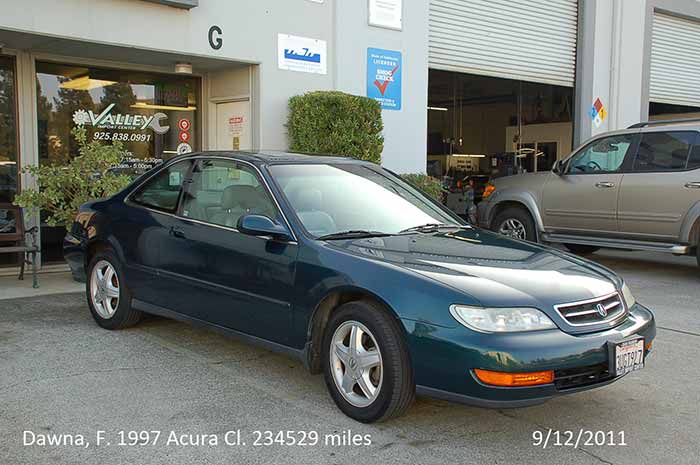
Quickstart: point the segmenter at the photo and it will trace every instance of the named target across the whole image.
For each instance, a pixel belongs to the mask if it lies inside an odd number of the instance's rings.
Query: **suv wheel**
[[[591,254],[595,252],[600,249],[600,247],[588,245],[578,244],[563,244],[570,252],[577,254],[584,255]]]
[[[415,398],[415,387],[408,351],[399,323],[382,308],[369,301],[358,301],[344,304],[332,314],[323,338],[323,362],[325,382],[334,401],[341,411],[355,420],[366,423],[384,420],[404,414]]]
[[[125,282],[121,265],[112,251],[108,250],[102,250],[95,254],[88,267],[86,290],[88,305],[95,321],[103,328],[112,330],[125,328],[134,325],[139,322],[142,316],[141,312],[131,307],[131,294]]]
[[[510,207],[497,214],[492,224],[492,230],[501,234],[515,239],[526,240],[536,242],[536,231],[534,222],[529,212],[522,208],[518,207]]]

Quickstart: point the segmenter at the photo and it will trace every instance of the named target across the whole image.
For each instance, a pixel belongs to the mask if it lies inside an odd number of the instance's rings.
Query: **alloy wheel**
[[[366,407],[376,400],[381,389],[383,378],[383,366],[381,352],[374,336],[363,324],[356,321],[351,320],[343,323],[335,330],[331,342],[329,359],[332,376],[339,391],[346,401],[357,407]]]
[[[120,284],[117,274],[112,264],[105,260],[100,260],[95,265],[92,270],[90,281],[90,295],[91,301],[96,312],[104,319],[109,319],[113,317],[118,307],[120,292],[119,288]]]
[[[527,234],[526,229],[523,223],[517,219],[511,218],[506,220],[501,224],[499,229],[499,233],[506,236],[517,239],[527,239]]]

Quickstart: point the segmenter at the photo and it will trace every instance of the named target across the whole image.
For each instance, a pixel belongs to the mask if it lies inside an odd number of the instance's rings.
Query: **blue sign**
[[[389,50],[373,48],[367,48],[367,96],[376,100],[381,104],[382,109],[391,110],[401,110],[402,74],[402,57],[401,52]]]
[[[300,51],[289,49],[284,49],[284,56],[286,59],[303,61],[315,63],[321,63],[321,57],[320,53],[314,53],[310,52],[306,47]]]

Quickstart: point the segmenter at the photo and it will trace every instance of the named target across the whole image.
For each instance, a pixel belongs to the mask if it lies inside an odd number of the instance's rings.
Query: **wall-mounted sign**
[[[327,46],[326,41],[283,34],[278,34],[278,69],[293,71],[322,74],[327,74]]]
[[[191,127],[191,124],[189,120],[185,118],[183,118],[178,121],[178,128],[182,131],[189,131]]]
[[[161,120],[166,119],[167,115],[159,112],[152,115],[130,114],[113,114],[111,113],[116,104],[109,104],[101,113],[96,114],[91,110],[86,111],[82,109],[76,110],[73,114],[73,122],[80,127],[89,124],[96,128],[107,129],[132,130],[144,130],[149,127],[157,134],[164,134],[169,130],[169,126],[161,126]]]
[[[607,117],[607,111],[601,102],[600,98],[596,98],[596,99],[591,108],[590,113],[591,118],[596,127],[599,128]]]
[[[368,0],[369,4],[368,8],[369,12],[369,25],[374,26],[400,30],[402,29],[402,0]]]
[[[183,142],[178,145],[176,150],[178,154],[184,154],[192,152],[192,148],[190,144],[188,143]]]
[[[402,57],[401,52],[374,48],[367,48],[367,96],[376,100],[381,104],[382,109],[393,110],[401,110],[402,78]]]

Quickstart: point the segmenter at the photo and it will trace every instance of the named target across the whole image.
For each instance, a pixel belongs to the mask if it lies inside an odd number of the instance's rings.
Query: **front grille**
[[[555,370],[555,377],[554,382],[556,389],[561,390],[587,386],[606,381],[612,378],[607,364],[599,364],[585,367],[561,370]]]
[[[613,321],[624,315],[626,311],[624,303],[618,292],[601,297],[584,301],[556,305],[555,308],[564,319],[568,323],[573,326],[582,326],[591,325]]]

